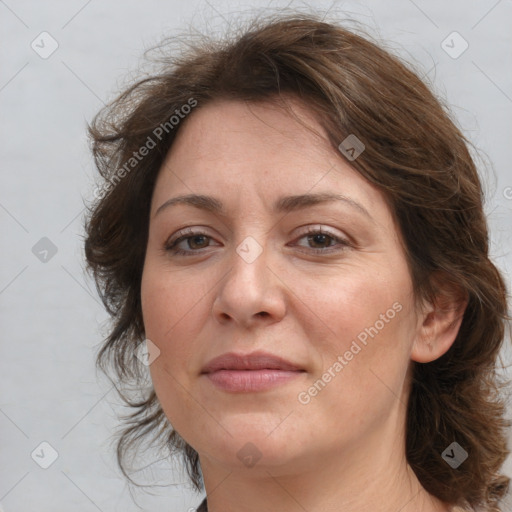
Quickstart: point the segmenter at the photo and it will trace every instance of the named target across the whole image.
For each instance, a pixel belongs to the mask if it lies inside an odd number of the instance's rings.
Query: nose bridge
[[[273,280],[273,275],[268,266],[268,261],[270,253],[267,249],[268,236],[261,231],[254,230],[255,236],[247,235],[233,248],[233,253],[230,259],[230,269],[222,281],[214,306],[216,313],[224,318],[228,316],[240,323],[247,323],[258,317],[261,312],[273,316],[279,316],[284,311],[277,290],[273,288],[277,283]]]
[[[235,248],[232,260],[232,267],[228,275],[228,279],[237,287],[243,288],[237,292],[242,293],[245,298],[254,297],[264,292],[264,289],[267,285],[267,261],[269,252],[267,249],[267,241],[263,240],[263,236],[258,236],[259,242],[254,236],[250,235],[244,238]]]
[[[235,223],[233,235],[236,241],[235,250],[232,261],[236,270],[249,275],[255,272],[264,271],[266,267],[265,263],[269,255],[268,247],[269,237],[272,230],[271,226],[272,218],[268,217],[268,213],[263,205],[265,202],[263,197],[256,201],[250,197],[241,195],[239,198],[239,206],[245,209],[238,218]]]

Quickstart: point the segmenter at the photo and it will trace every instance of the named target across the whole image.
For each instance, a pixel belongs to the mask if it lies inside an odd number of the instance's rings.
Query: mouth
[[[213,359],[203,367],[201,373],[211,373],[222,370],[244,371],[270,370],[293,371],[304,371],[299,366],[278,356],[268,353],[262,351],[245,354],[227,353]]]
[[[283,384],[307,372],[296,364],[275,355],[263,352],[255,352],[245,355],[233,353],[227,353],[213,359],[202,369],[201,374],[219,389],[231,392],[252,392],[268,390],[278,385]]]

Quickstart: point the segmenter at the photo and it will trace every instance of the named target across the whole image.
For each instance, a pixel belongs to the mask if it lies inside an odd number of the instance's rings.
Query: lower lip
[[[205,374],[214,385],[222,390],[234,392],[251,392],[267,390],[290,381],[295,378],[304,373],[303,371],[290,371],[266,369],[260,370],[221,370],[211,373]]]

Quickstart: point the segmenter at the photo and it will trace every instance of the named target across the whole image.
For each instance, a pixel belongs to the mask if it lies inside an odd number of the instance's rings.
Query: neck
[[[326,453],[304,456],[287,464],[269,466],[258,463],[252,468],[231,468],[204,455],[200,456],[201,465],[207,496],[208,512],[260,512],[264,510],[278,510],[282,512],[359,512],[370,510],[385,512],[448,512],[451,508],[426,492],[405,459],[403,438],[398,438],[392,443],[383,443],[381,439],[391,439],[380,431],[371,439],[366,438],[362,447],[354,445],[348,449],[338,450],[333,449]]]

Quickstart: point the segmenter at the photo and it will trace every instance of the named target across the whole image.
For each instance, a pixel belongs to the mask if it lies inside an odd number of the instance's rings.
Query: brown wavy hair
[[[141,308],[141,278],[147,242],[150,204],[155,181],[163,161],[184,121],[170,123],[171,116],[191,112],[182,106],[195,102],[195,109],[215,100],[276,101],[290,95],[302,101],[322,124],[334,149],[350,134],[355,134],[367,147],[350,165],[383,193],[401,231],[416,297],[437,301],[440,279],[456,286],[469,298],[460,329],[451,349],[432,363],[415,363],[407,411],[406,458],[425,489],[444,503],[498,512],[510,480],[499,472],[508,454],[506,434],[504,383],[497,370],[500,349],[511,321],[507,314],[507,292],[503,277],[489,258],[488,227],[483,208],[484,195],[477,169],[468,149],[471,145],[451,117],[450,111],[409,65],[369,37],[338,24],[323,22],[317,14],[274,15],[255,19],[243,30],[219,39],[190,37],[177,53],[164,54],[157,72],[134,83],[97,114],[89,128],[95,162],[103,181],[85,220],[85,259],[111,321],[111,328],[97,356],[97,364],[105,373],[114,372],[116,384],[140,384],[144,371],[134,353],[145,336]],[[127,416],[117,444],[118,463],[125,476],[132,481],[124,466],[126,454],[150,435],[174,454],[183,456],[188,476],[198,492],[204,488],[197,452],[172,429],[161,408],[152,385],[146,393],[139,389],[139,399],[129,398],[118,388],[123,400],[135,410]],[[470,456],[455,470],[440,455],[455,440]],[[131,160],[151,138],[155,144],[143,157]]]

